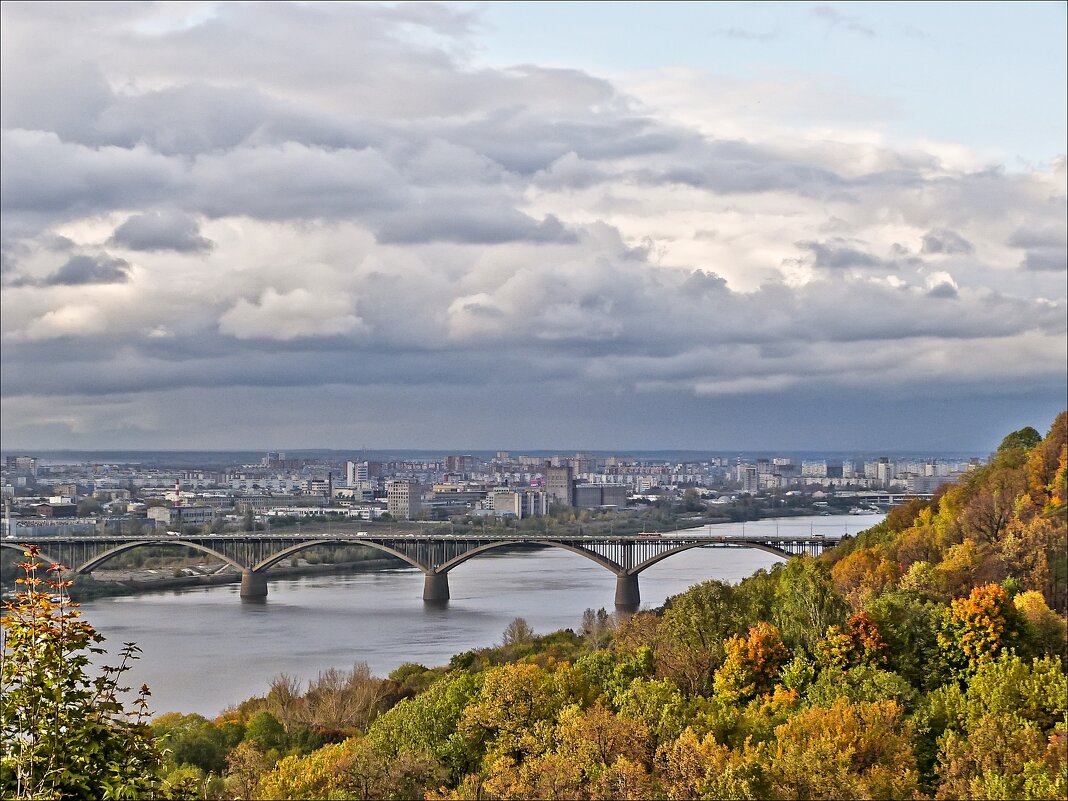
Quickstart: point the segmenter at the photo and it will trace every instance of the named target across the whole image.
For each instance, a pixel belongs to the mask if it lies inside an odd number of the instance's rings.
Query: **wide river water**
[[[348,669],[364,661],[381,677],[406,661],[432,666],[444,664],[456,653],[499,643],[506,625],[522,616],[538,634],[580,626],[585,608],[612,610],[616,576],[588,559],[554,547],[523,553],[489,554],[469,560],[449,573],[451,600],[442,608],[422,602],[423,574],[414,568],[272,580],[265,603],[242,603],[236,585],[184,589],[86,601],[81,605],[85,618],[107,639],[104,644],[112,655],[126,642],[137,642],[143,653],[123,682],[135,687],[150,684],[152,712],[195,712],[211,717],[251,696],[265,694],[273,677],[285,672],[306,681],[329,667]],[[781,560],[756,549],[695,549],[667,559],[639,574],[642,607],[654,607],[697,583],[711,578],[735,582]],[[883,520],[883,515],[771,519],[746,525],[746,532],[854,534]],[[741,523],[714,526],[716,532],[741,533]]]

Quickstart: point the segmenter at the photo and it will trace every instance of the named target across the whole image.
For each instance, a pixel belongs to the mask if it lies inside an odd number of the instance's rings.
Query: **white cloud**
[[[131,416],[151,426],[156,416],[136,413],[139,398],[192,386],[236,393],[247,387],[386,385],[434,404],[434,392],[471,385],[469,400],[554,391],[586,398],[635,392],[691,406],[823,392],[865,386],[877,392],[927,392],[933,374],[947,391],[975,386],[977,352],[997,393],[1024,384],[1063,389],[1065,161],[1027,170],[1006,170],[964,143],[890,143],[881,130],[894,108],[843,83],[667,71],[602,78],[573,70],[471,68],[472,17],[445,6],[223,4],[181,13],[152,7],[77,7],[70,17],[35,6],[5,6],[2,196],[4,396],[120,396]],[[42,400],[41,425],[73,414],[49,415]]]
[[[315,293],[299,288],[283,294],[270,287],[263,291],[258,301],[254,303],[242,298],[219,318],[219,331],[239,339],[262,339],[286,341],[304,337],[319,337],[342,336],[361,332],[366,327],[352,311],[352,301],[347,298]]]

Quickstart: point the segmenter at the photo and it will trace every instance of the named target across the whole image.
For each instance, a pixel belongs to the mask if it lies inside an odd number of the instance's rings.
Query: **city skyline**
[[[2,422],[4,450],[476,449],[990,452],[1007,431],[1031,425],[1044,434],[1068,393],[1066,310],[1065,5],[1056,3],[994,4],[631,4],[612,12],[597,4],[4,4],[3,8]]]

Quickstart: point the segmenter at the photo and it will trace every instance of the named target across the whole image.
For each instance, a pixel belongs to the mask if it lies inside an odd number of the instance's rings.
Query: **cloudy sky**
[[[1020,425],[1046,428],[1066,396],[1066,6],[1062,4],[450,4],[10,3],[2,5],[2,434],[4,448],[416,448],[987,450]]]

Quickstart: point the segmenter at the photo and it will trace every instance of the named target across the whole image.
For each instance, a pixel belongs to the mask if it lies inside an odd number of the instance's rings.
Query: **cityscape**
[[[552,507],[624,512],[628,507],[681,498],[688,490],[702,509],[733,506],[742,497],[828,505],[828,498],[847,503],[855,511],[888,506],[892,497],[928,495],[981,465],[981,458],[824,459],[775,456],[754,458],[715,456],[688,462],[579,453],[571,455],[531,456],[499,451],[491,455],[454,454],[435,459],[372,460],[312,457],[287,458],[286,452],[271,451],[257,462],[196,468],[101,462],[68,463],[29,455],[5,455],[1,477],[6,510],[4,535],[14,539],[24,530],[40,535],[113,531],[220,531],[244,527],[248,514],[259,524],[298,519],[441,521],[456,517],[516,519],[545,516]]]
[[[0,792],[3,800],[165,799],[169,801],[762,801],[858,799],[1065,801],[1068,775],[1068,3],[1028,0],[967,3],[385,0],[7,1],[0,3]]]

